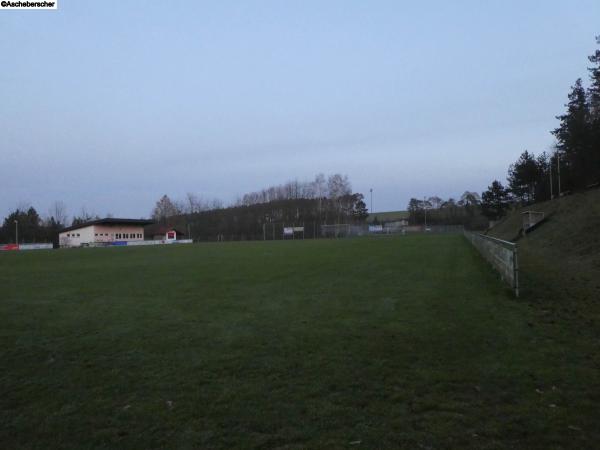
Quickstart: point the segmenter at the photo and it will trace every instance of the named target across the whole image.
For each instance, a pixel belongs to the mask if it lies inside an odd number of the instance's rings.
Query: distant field
[[[600,384],[597,343],[578,323],[555,321],[525,299],[515,300],[461,235],[422,235],[371,239],[205,244],[143,248],[81,249],[0,254],[0,385],[0,448],[212,448],[216,447],[275,448],[544,448],[593,448],[600,440]]]

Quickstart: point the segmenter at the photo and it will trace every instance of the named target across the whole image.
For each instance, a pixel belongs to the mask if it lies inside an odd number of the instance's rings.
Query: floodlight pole
[[[427,212],[426,201],[426,197],[424,197],[423,207],[424,209],[424,222],[425,230],[426,232],[427,224]]]
[[[558,181],[558,197],[560,197],[561,191],[560,172],[560,156],[558,152],[557,153],[557,163]]]
[[[553,196],[553,187],[552,170],[552,166],[550,161],[549,179],[550,177],[550,189],[551,201],[554,197]]]
[[[15,244],[17,244],[17,246],[19,241],[18,238],[18,220],[15,219],[14,221],[15,225]]]
[[[374,189],[370,188],[370,212],[373,213],[373,190]]]

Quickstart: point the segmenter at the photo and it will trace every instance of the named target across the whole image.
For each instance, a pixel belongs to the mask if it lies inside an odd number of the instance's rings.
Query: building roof
[[[61,229],[60,232],[65,232],[73,230],[82,228],[93,225],[130,225],[145,226],[154,223],[152,220],[142,219],[134,219],[112,218],[105,218],[101,219],[93,220]]]
[[[406,219],[406,221],[409,217],[409,211],[390,211],[386,212],[381,212],[373,213],[369,214],[366,220],[370,223],[374,222],[375,218],[381,223],[398,221]]]

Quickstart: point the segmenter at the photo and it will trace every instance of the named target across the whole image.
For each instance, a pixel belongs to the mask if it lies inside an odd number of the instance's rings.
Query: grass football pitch
[[[7,448],[349,448],[592,448],[600,439],[598,427],[600,384],[594,357],[598,347],[577,324],[552,320],[536,305],[515,298],[463,237],[454,234],[371,239],[222,243],[136,248],[79,249],[0,254],[0,448]]]

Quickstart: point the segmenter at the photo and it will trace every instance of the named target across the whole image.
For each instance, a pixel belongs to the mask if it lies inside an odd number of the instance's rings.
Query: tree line
[[[458,200],[451,198],[445,200],[437,196],[421,199],[411,198],[407,207],[409,214],[408,221],[410,225],[461,225],[468,229],[480,229],[486,227],[488,221],[482,213],[481,198],[477,192],[469,191],[465,191]]]
[[[536,155],[526,150],[509,166],[506,185],[495,179],[481,195],[467,191],[458,201],[451,198],[444,200],[436,196],[423,200],[411,199],[408,206],[410,224],[422,224],[427,216],[430,224],[455,224],[473,228],[482,227],[484,219],[497,220],[504,216],[510,208],[550,199],[556,196],[600,185],[600,48],[589,57],[589,86],[585,87],[581,78],[576,80],[570,91],[564,114],[557,116],[560,125],[551,132],[556,139],[552,151]],[[166,195],[157,201],[151,215],[157,222],[176,224],[190,231],[193,237],[212,240],[216,236],[226,236],[232,239],[253,239],[265,236],[266,228],[274,229],[285,224],[313,224],[313,233],[318,236],[321,224],[362,223],[368,215],[363,194],[353,193],[347,176],[318,174],[312,181],[300,182],[296,180],[245,194],[227,208],[220,200],[206,200],[195,194],[189,192],[183,200],[173,201]],[[58,242],[58,230],[70,225],[64,202],[55,203],[44,218],[31,206],[19,206],[5,218],[0,229],[0,242],[15,242],[17,225],[21,242]],[[75,225],[100,217],[83,210],[71,219],[70,224]],[[600,36],[595,39],[600,46]]]
[[[219,199],[208,200],[198,194],[187,193],[184,199],[173,200],[165,194],[157,201],[150,216],[158,223],[175,226],[196,239],[206,240],[225,239],[229,240],[273,238],[281,238],[284,226],[305,226],[307,236],[320,236],[322,224],[362,223],[368,214],[362,193],[353,193],[349,177],[339,174],[333,174],[327,177],[319,173],[312,181],[303,182],[295,180],[242,195],[227,208]],[[67,213],[67,206],[58,200],[43,218],[34,207],[29,205],[20,205],[5,218],[0,229],[0,243],[15,242],[18,227],[19,242],[51,242],[58,245],[58,234],[61,229],[70,225],[77,225],[100,218],[97,214],[91,213],[85,208],[71,218]]]
[[[32,205],[22,204],[17,207],[5,217],[0,228],[0,243],[15,243],[18,235],[18,239],[19,243],[30,243],[51,242],[58,246],[58,234],[60,230],[70,225],[76,225],[100,218],[98,215],[88,212],[86,208],[82,207],[79,213],[69,217],[65,203],[61,201],[57,201],[52,204],[47,213],[43,217]]]
[[[325,224],[355,224],[364,222],[368,215],[363,193],[353,193],[349,177],[339,174],[332,174],[327,177],[323,174],[319,174],[311,181],[291,181],[246,194],[240,197],[229,207],[221,207],[194,209],[189,201],[171,200],[166,194],[158,200],[152,212],[152,217],[156,222],[178,227],[183,232],[198,240],[228,240],[281,239],[284,226],[305,226],[305,236],[315,237],[321,235],[321,226]]]
[[[499,180],[494,180],[482,195],[482,213],[491,220],[497,220],[504,216],[510,208],[548,200],[558,196],[599,186],[600,182],[600,48],[587,58],[592,66],[588,68],[589,78],[589,86],[585,88],[581,78],[577,79],[569,92],[564,114],[557,116],[560,125],[550,132],[556,138],[551,153],[543,152],[536,156],[533,152],[524,151],[514,163],[509,166],[506,187]],[[600,35],[596,40],[600,46]]]
[[[481,195],[467,190],[458,202],[453,199],[443,200],[436,196],[421,200],[413,198],[408,205],[410,224],[424,224],[427,216],[429,224],[442,224],[463,225],[468,228],[484,228],[489,221],[495,221],[505,216],[510,209],[517,207],[551,199],[555,197],[590,188],[600,186],[600,50],[596,50],[588,59],[592,66],[588,68],[589,76],[589,86],[585,88],[581,78],[577,79],[569,92],[565,113],[556,117],[559,121],[558,127],[550,131],[555,138],[555,142],[550,152],[543,152],[537,155],[527,150],[523,151],[517,160],[509,166],[505,185],[499,180],[494,180]],[[600,36],[595,39],[600,45]]]

